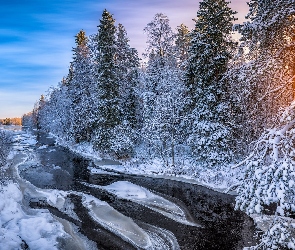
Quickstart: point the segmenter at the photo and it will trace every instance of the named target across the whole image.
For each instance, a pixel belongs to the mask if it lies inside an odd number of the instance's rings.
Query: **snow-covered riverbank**
[[[78,238],[82,243],[78,244],[79,248],[71,248],[74,249],[96,249],[93,244],[88,239],[84,237],[71,225],[65,227],[63,223],[55,217],[46,209],[32,209],[28,206],[29,198],[29,194],[34,194],[37,200],[42,196],[32,184],[20,178],[18,171],[18,166],[29,160],[33,160],[31,153],[37,142],[35,137],[30,133],[22,131],[20,126],[8,126],[4,128],[12,132],[12,148],[8,157],[7,163],[1,168],[0,191],[0,250],[25,249],[38,250],[42,249],[47,250],[61,249],[61,247],[66,241],[68,245],[75,246]],[[75,231],[76,238],[71,237],[71,231]]]
[[[54,139],[45,134],[25,131],[14,131],[13,148],[6,166],[1,169],[1,175],[7,179],[1,183],[1,199],[5,201],[5,205],[0,208],[0,216],[2,225],[0,243],[4,242],[8,249],[20,248],[40,249],[40,244],[44,244],[42,249],[96,249],[100,244],[118,249],[131,249],[143,246],[147,249],[190,249],[204,244],[213,245],[220,241],[219,236],[219,229],[226,220],[230,220],[229,227],[235,228],[233,235],[236,241],[219,243],[221,244],[244,245],[243,240],[240,244],[240,225],[233,223],[231,217],[238,217],[247,224],[252,223],[242,213],[233,211],[232,205],[233,197],[211,191],[196,185],[192,185],[185,179],[181,181],[181,176],[158,175],[147,171],[143,172],[146,177],[126,170],[126,164],[116,164],[112,161],[100,159],[98,155],[94,157],[90,150],[81,145],[75,145],[72,153],[64,148],[54,144]],[[74,164],[80,161],[84,162],[85,156],[92,159],[84,163],[80,166]],[[82,177],[84,169],[88,173],[88,177]],[[212,218],[216,223],[213,228],[210,222]],[[211,218],[207,219],[208,213],[213,213]],[[212,229],[214,234],[217,239],[212,239]],[[202,216],[206,222],[200,223]],[[196,240],[199,234],[203,235],[200,239]],[[79,152],[84,158],[77,156]],[[28,235],[29,230],[34,233]],[[142,238],[136,237],[138,233]],[[196,184],[194,179],[191,183]],[[206,240],[210,236],[210,241]]]
[[[77,154],[92,160],[96,166],[89,168],[94,174],[99,169],[120,173],[140,175],[151,177],[169,179],[203,186],[219,192],[235,194],[235,192],[229,189],[236,186],[239,182],[239,179],[243,174],[241,169],[232,169],[231,166],[223,166],[218,169],[214,168],[205,168],[202,166],[192,166],[189,160],[183,163],[182,170],[183,174],[172,174],[173,170],[171,166],[165,166],[161,160],[157,159],[151,160],[147,162],[141,162],[137,159],[121,161],[107,159],[98,152],[94,150],[92,145],[89,143],[74,144],[57,137],[51,134],[56,140],[57,144],[67,148]]]

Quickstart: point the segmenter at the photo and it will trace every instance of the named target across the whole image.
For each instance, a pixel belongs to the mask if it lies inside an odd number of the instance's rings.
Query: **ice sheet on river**
[[[118,181],[106,186],[101,186],[84,183],[86,185],[98,188],[103,189],[115,195],[120,198],[129,200],[145,206],[169,218],[186,225],[201,227],[200,225],[194,222],[189,213],[176,204],[160,196],[153,193],[147,189],[143,187],[139,186],[127,181]]]
[[[123,239],[140,248],[147,249],[152,246],[149,235],[135,223],[131,218],[127,217],[120,213],[105,202],[102,201],[90,195],[83,194],[83,204],[89,211],[89,213],[93,219],[97,221],[102,226],[111,231]]]
[[[60,246],[66,246],[61,249],[82,250],[88,250],[97,249],[95,243],[91,241],[81,234],[76,226],[70,222],[50,214],[48,210],[40,209],[30,209],[28,203],[33,202],[45,202],[78,221],[80,220],[74,211],[74,205],[67,196],[72,193],[79,195],[82,194],[75,192],[69,192],[60,190],[46,189],[41,189],[34,187],[30,182],[19,179],[18,184],[10,184],[8,190],[12,190],[13,194],[2,191],[5,195],[4,198],[7,196],[13,199],[19,203],[13,202],[11,205],[11,200],[3,199],[5,203],[3,208],[7,207],[7,209],[3,209],[0,202],[0,226],[1,224],[1,219],[5,219],[7,214],[12,216],[15,218],[9,221],[8,227],[11,229],[15,223],[15,228],[19,226],[23,230],[17,235],[29,245],[30,249],[51,249],[60,249]],[[0,230],[0,249],[21,249],[19,248],[15,248],[9,243],[7,243],[7,248],[2,248],[1,244],[3,240],[1,233],[4,234],[4,238],[9,239],[11,232],[10,231],[4,232],[5,227]],[[26,215],[26,213],[19,210],[21,212],[19,216],[15,216],[14,206],[25,208],[27,213],[29,210],[30,216]],[[2,198],[0,191],[0,200]],[[22,244],[21,240],[18,244]]]
[[[113,208],[107,203],[89,195],[73,191],[49,190],[45,190],[37,189],[35,192],[31,191],[30,196],[33,197],[39,201],[46,200],[47,203],[77,220],[80,220],[73,211],[73,205],[71,202],[67,202],[67,195],[72,194],[81,196],[83,204],[88,210],[91,217],[99,224],[128,242],[141,249],[156,250],[179,250],[179,246],[175,237],[170,231],[146,224],[144,228],[139,227],[132,219],[123,215]],[[74,236],[77,234],[72,232],[73,225],[67,221],[61,219],[57,219],[62,223],[65,231],[71,236],[73,242],[77,245],[79,244],[83,246],[87,243],[89,245],[85,240],[81,239],[81,236]],[[67,238],[67,245],[72,242]],[[74,248],[77,249],[94,249],[92,248]],[[28,195],[28,189],[26,189],[26,195]]]

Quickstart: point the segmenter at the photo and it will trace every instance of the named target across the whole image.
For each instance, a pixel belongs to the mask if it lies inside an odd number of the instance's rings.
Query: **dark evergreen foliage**
[[[231,138],[231,129],[228,125],[229,121],[227,111],[227,100],[228,96],[227,91],[228,86],[224,85],[221,80],[228,67],[229,61],[233,58],[236,44],[231,38],[234,16],[235,12],[230,8],[225,0],[205,0],[200,3],[200,7],[197,13],[197,18],[194,29],[191,34],[191,46],[189,50],[188,68],[187,75],[187,82],[191,95],[191,101],[190,106],[192,122],[191,134],[188,140],[189,145],[191,145],[196,161],[200,161],[207,166],[214,166],[227,163],[231,158],[231,154],[229,146]]]
[[[95,125],[95,144],[96,148],[106,152],[111,148],[111,141],[114,136],[112,132],[114,128],[122,122],[121,115],[121,111],[119,105],[119,81],[116,69],[116,63],[115,59],[117,54],[116,39],[116,32],[115,21],[112,15],[106,10],[104,10],[98,27],[97,42],[98,57],[96,58],[97,68],[96,76],[98,92],[97,94],[98,102],[98,111],[97,109],[98,118]]]

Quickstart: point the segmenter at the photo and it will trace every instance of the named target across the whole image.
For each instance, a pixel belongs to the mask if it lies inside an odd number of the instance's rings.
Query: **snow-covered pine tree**
[[[69,135],[69,129],[71,125],[71,116],[69,107],[71,106],[71,101],[69,97],[68,88],[64,79],[58,87],[50,89],[46,102],[39,114],[40,122],[41,126],[41,130],[46,132],[50,132],[59,137],[68,140],[73,139]]]
[[[129,41],[126,30],[122,24],[118,24],[116,36],[116,54],[115,59],[116,73],[119,84],[119,105],[121,113],[121,117],[122,123],[116,126],[113,131],[114,137],[112,140],[112,150],[114,150],[118,157],[123,157],[132,156],[136,142],[137,135],[139,127],[137,114],[138,112],[138,97],[136,93],[136,90],[139,84],[139,60],[137,51],[129,46]]]
[[[115,59],[117,51],[116,44],[116,32],[115,21],[112,15],[106,10],[104,10],[98,28],[98,33],[96,37],[97,48],[96,69],[97,91],[97,100],[98,104],[97,115],[97,120],[95,124],[95,136],[94,141],[95,147],[103,152],[109,152],[111,145],[111,141],[113,137],[113,129],[121,123],[121,117],[119,103],[119,81],[117,76]]]
[[[182,82],[186,83],[186,77],[188,66],[189,53],[188,52],[191,45],[191,34],[187,26],[183,24],[182,24],[176,28],[177,32],[175,36],[175,54],[177,62],[177,66],[180,70]],[[183,132],[183,138],[188,138],[189,134],[191,133],[190,129],[190,118],[191,112],[192,96],[190,90],[187,86],[183,86],[183,90],[185,91],[185,100],[186,104],[184,108],[182,113],[183,119],[183,123],[182,128],[183,126],[182,134]]]
[[[191,135],[187,141],[192,148],[195,161],[203,165],[210,167],[228,163],[231,158],[230,139],[231,141],[231,131],[227,114],[227,86],[222,84],[221,80],[228,67],[229,62],[234,55],[236,44],[231,37],[235,12],[228,6],[229,3],[224,0],[203,0],[200,4],[194,29],[191,34],[191,46],[189,51],[187,83],[192,95],[192,124]]]
[[[247,159],[238,165],[246,167],[245,176],[238,190],[238,196],[236,202],[236,208],[243,210],[248,214],[259,213],[264,213],[269,204],[276,204],[276,209],[274,219],[268,230],[262,236],[260,244],[252,249],[295,249],[295,240],[294,236],[295,230],[294,224],[288,216],[294,213],[295,194],[294,190],[295,176],[294,148],[295,128],[295,105],[294,101],[286,109],[280,118],[276,114],[281,108],[286,106],[294,99],[295,39],[295,6],[293,0],[279,1],[251,0],[249,4],[250,9],[247,17],[249,21],[238,27],[242,35],[242,46],[245,50],[244,55],[247,63],[232,70],[231,74],[235,89],[238,107],[244,114],[242,126],[245,136],[250,135],[248,141],[256,139],[262,133],[259,139],[255,142],[252,152]]]
[[[190,40],[191,40],[190,36],[190,32],[187,26],[183,24],[181,24],[181,25],[177,27],[177,30],[175,44],[176,54],[178,65],[178,67],[184,70],[186,68],[186,64],[188,59],[188,52],[190,45]]]
[[[249,20],[241,25],[237,26],[237,30],[242,34],[240,49],[244,51],[243,55],[245,63],[234,68],[228,73],[231,83],[232,91],[232,97],[235,103],[236,114],[235,117],[241,125],[241,131],[237,133],[242,141],[246,142],[245,148],[248,148],[250,142],[257,139],[263,132],[265,128],[276,126],[276,115],[280,107],[287,107],[294,98],[294,86],[295,80],[294,76],[295,64],[295,13],[294,0],[280,0],[276,1],[256,0],[249,1],[249,14],[245,17]]]
[[[39,131],[41,128],[41,120],[42,120],[41,116],[41,112],[44,107],[46,102],[45,103],[45,98],[43,94],[42,94],[40,98],[34,105],[33,111],[32,112],[32,116],[33,126],[37,128]]]
[[[294,158],[295,154],[295,101],[281,114],[280,124],[276,127],[267,130],[257,141],[253,150],[249,157],[238,165],[246,167],[245,175],[238,190],[238,195],[236,199],[236,208],[246,212],[248,214],[263,214],[268,205],[275,204],[277,216],[274,217],[274,220],[268,231],[262,236],[262,240],[258,249],[281,249],[285,248],[295,249],[295,224],[290,218],[286,218],[291,214],[295,215],[295,162]]]
[[[74,53],[73,61],[71,64],[71,79],[68,86],[68,93],[71,100],[70,113],[71,113],[70,118],[71,118],[70,123],[69,134],[75,142],[90,141],[93,127],[94,119],[93,109],[95,108],[93,97],[93,92],[95,91],[94,86],[89,49],[88,48],[88,39],[86,36],[85,31],[81,30],[75,37],[76,47],[73,49]]]
[[[177,66],[177,59],[175,53],[174,42],[175,36],[170,26],[168,17],[161,13],[155,15],[154,19],[149,23],[145,29],[148,37],[147,41],[148,45],[147,49],[148,63],[145,76],[144,91],[142,94],[143,106],[143,123],[142,134],[145,146],[149,153],[149,157],[160,157],[165,164],[173,167],[172,171],[175,171],[176,148],[183,142],[182,133],[182,124],[183,120],[182,113],[186,99],[184,95],[184,84],[181,78],[181,74],[180,70]]]
[[[6,164],[8,155],[10,151],[11,147],[12,137],[12,133],[9,132],[4,130],[0,130],[0,167],[2,167]]]

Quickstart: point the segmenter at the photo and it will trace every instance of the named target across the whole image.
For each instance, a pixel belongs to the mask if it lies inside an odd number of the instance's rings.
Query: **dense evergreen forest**
[[[122,24],[117,24],[112,14],[104,9],[96,34],[87,36],[82,29],[75,37],[76,46],[73,50],[73,60],[70,64],[68,75],[54,88],[50,89],[47,96],[42,96],[31,112],[23,116],[23,124],[33,126],[42,131],[49,132],[69,143],[88,143],[103,156],[130,162],[151,162],[156,161],[171,174],[199,175],[200,168],[243,167],[246,177],[241,180],[236,207],[250,214],[264,212],[269,205],[276,204],[276,218],[272,225],[272,229],[263,235],[259,250],[274,246],[295,249],[294,226],[285,216],[294,215],[295,209],[294,181],[295,177],[294,141],[295,137],[295,109],[293,100],[295,95],[295,9],[293,0],[268,1],[264,0],[250,0],[246,23],[233,25],[236,13],[225,0],[203,0],[200,4],[193,30],[189,30],[185,24],[180,24],[175,31],[169,26],[169,17],[159,12],[144,29],[147,36],[147,47],[144,56],[147,63],[142,63],[136,50],[130,47],[127,32]],[[237,43],[232,36],[234,31],[239,33],[241,37]]]
[[[0,125],[22,125],[22,118],[6,118],[4,119],[0,119]]]

